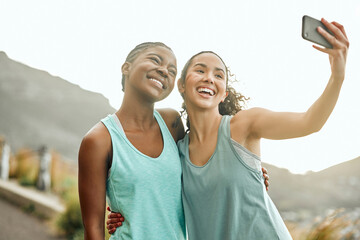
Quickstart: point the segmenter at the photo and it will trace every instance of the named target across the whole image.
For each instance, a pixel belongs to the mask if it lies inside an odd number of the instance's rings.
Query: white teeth
[[[163,88],[163,85],[160,81],[153,78],[151,78],[149,79],[159,85],[160,88]]]
[[[198,90],[199,94],[200,92],[204,92],[208,93],[212,96],[215,94],[214,91],[208,88],[198,88],[197,92]]]

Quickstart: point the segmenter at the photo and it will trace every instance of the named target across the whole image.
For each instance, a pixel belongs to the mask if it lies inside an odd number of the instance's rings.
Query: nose
[[[206,74],[204,77],[204,81],[209,83],[212,84],[214,83],[214,79],[212,75],[213,74],[208,73],[210,74]]]
[[[160,67],[156,70],[158,74],[159,73],[162,77],[167,78],[168,78],[168,70],[164,67]]]

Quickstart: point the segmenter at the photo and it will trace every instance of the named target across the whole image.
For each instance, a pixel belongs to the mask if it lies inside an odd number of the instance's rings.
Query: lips
[[[197,91],[198,93],[207,94],[211,96],[214,96],[215,95],[215,91],[213,89],[206,87],[200,87],[196,89],[198,90]]]

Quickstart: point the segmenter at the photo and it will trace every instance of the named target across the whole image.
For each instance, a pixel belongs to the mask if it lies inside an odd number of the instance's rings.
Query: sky
[[[301,38],[301,21],[303,14],[319,19],[323,17],[330,21],[335,20],[344,25],[350,42],[347,64],[346,78],[337,105],[329,119],[320,132],[302,138],[287,140],[261,140],[261,155],[262,161],[288,169],[294,173],[304,173],[308,171],[319,171],[328,167],[360,156],[360,71],[360,0],[301,0],[274,0],[240,1],[234,0],[210,1],[196,1],[154,0],[150,1],[92,0],[51,0],[0,0],[0,51],[5,51],[10,58],[67,80],[85,89],[103,94],[114,108],[119,109],[123,95],[121,89],[121,66],[129,52],[139,43],[149,41],[161,41],[170,46],[177,57],[178,73],[192,55],[203,50],[211,50],[217,52],[224,60],[238,80],[234,87],[250,99],[247,107],[261,107],[276,111],[306,111],[321,94],[325,87],[330,75],[330,67],[327,55],[314,49],[311,43]],[[176,87],[169,97],[158,103],[156,107],[170,107],[180,111],[182,100]]]

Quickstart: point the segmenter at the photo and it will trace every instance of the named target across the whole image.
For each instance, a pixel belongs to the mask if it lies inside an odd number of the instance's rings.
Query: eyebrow
[[[154,55],[158,57],[161,61],[163,61],[163,57],[162,57],[159,55],[155,53],[149,53],[148,56],[150,55]],[[176,68],[174,69],[177,70],[176,66],[174,64],[170,64],[170,67]]]
[[[194,65],[194,67],[199,66],[206,68],[207,68],[207,65],[203,63],[198,63]],[[222,71],[225,75],[225,71],[221,68],[215,67],[216,72],[217,71]]]

